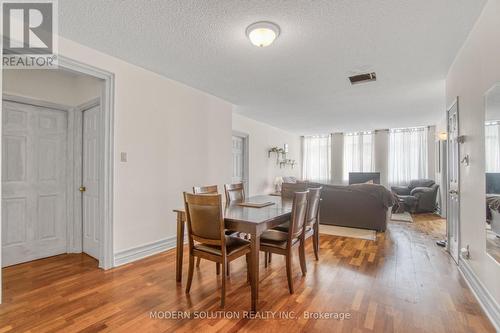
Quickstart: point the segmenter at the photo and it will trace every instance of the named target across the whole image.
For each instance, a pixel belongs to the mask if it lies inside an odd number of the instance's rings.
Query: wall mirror
[[[485,94],[485,170],[486,184],[486,221],[485,225],[486,233],[486,252],[500,264],[500,83],[498,83]]]

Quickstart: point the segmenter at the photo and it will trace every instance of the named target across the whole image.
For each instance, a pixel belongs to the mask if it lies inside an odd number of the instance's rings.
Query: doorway
[[[244,183],[245,194],[248,195],[248,188],[249,184],[248,169],[249,171],[248,162],[248,135],[243,133],[237,132],[233,132],[232,141],[232,176],[231,183]]]
[[[61,57],[59,70],[37,70],[39,76],[44,76],[42,83],[33,85],[38,80],[8,83],[4,72],[3,98],[9,101],[3,103],[2,164],[4,168],[2,175],[2,214],[3,241],[0,247],[2,254],[2,267],[58,254],[85,252],[97,259],[100,268],[107,269],[113,267],[112,236],[112,155],[113,93],[114,79],[113,74]],[[88,84],[70,81],[67,78],[84,77],[83,81],[99,81],[99,86],[91,101],[78,105],[60,102],[70,95],[63,89],[50,92],[49,82],[62,75],[67,77],[58,83],[64,87],[70,88],[84,96],[88,96]],[[19,70],[13,76],[19,79],[31,75],[29,70]],[[59,102],[50,102],[53,97]],[[14,126],[23,127],[23,132]],[[18,88],[22,93],[16,94]]]
[[[99,80],[63,71],[44,73],[39,71],[33,72],[24,70],[22,74],[9,72],[5,73],[4,83],[10,94],[3,94],[3,120],[2,137],[3,143],[2,174],[2,204],[4,211],[2,222],[3,243],[2,248],[2,267],[8,266],[65,253],[84,252],[99,261],[101,257],[100,250],[100,232],[102,228],[100,209],[101,168],[99,162],[102,158],[101,145],[100,97],[103,83]],[[37,86],[44,81],[45,89],[42,94],[30,93],[30,85]],[[74,105],[89,97],[95,96],[91,104]],[[75,86],[85,91],[75,90]],[[30,97],[34,95],[44,100]],[[66,101],[69,105],[59,104]]]
[[[448,158],[447,165],[448,182],[447,186],[448,190],[447,195],[447,247],[450,254],[456,263],[459,263],[460,241],[460,164],[459,119],[458,96],[452,106],[448,109],[447,114],[448,144],[447,154]]]

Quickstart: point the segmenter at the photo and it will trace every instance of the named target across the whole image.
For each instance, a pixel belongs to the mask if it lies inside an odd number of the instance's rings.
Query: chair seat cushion
[[[289,229],[290,222],[286,222],[282,224],[276,227],[272,229],[275,230],[287,233]],[[306,233],[308,233],[311,229],[312,231],[312,226],[308,225],[307,227],[306,225]]]
[[[226,250],[228,256],[245,248],[250,246],[250,242],[239,237],[231,236],[225,236]],[[204,244],[203,243],[195,244],[194,249],[198,250],[221,256],[222,254],[220,246]]]
[[[278,227],[276,227],[272,229],[280,231],[284,232],[288,232],[290,224],[290,222],[288,221],[284,223],[277,226]]]
[[[264,232],[261,236],[260,244],[263,246],[275,247],[285,249],[287,245],[288,235],[288,234],[289,233],[281,231],[272,229]],[[299,239],[297,238],[293,240],[293,244],[292,245],[296,243]]]

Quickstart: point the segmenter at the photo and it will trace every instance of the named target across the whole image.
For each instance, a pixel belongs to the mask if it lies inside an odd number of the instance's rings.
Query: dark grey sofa
[[[392,186],[391,189],[399,198],[403,200],[406,209],[412,213],[435,212],[437,207],[437,195],[439,187],[433,180],[427,179],[420,179],[418,180],[412,180],[408,186]]]
[[[393,204],[393,197],[390,191],[381,185],[371,184],[361,184],[345,186],[341,186],[308,182],[290,184],[284,183],[282,186],[282,197],[292,197],[294,192],[298,191],[302,191],[308,188],[322,187],[320,208],[319,215],[320,224],[324,224],[349,227],[369,229],[380,231],[385,231],[388,220],[390,216],[390,208]]]

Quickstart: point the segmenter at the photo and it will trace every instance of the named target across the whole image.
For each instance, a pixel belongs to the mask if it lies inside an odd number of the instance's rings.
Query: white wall
[[[249,195],[266,194],[274,191],[274,187],[273,183],[276,176],[294,176],[301,179],[301,143],[299,135],[293,134],[260,122],[250,119],[239,114],[233,113],[232,122],[232,130],[244,133],[249,135]],[[297,163],[293,169],[289,166],[281,168],[276,163],[276,155],[272,153],[271,158],[268,158],[268,149],[275,146],[282,147],[285,143],[289,145],[289,151],[288,158],[295,159]]]
[[[468,262],[475,273],[497,302],[500,302],[500,265],[485,253],[485,232],[484,228],[485,214],[485,179],[484,116],[484,93],[495,83],[500,81],[500,0],[490,0],[485,6],[481,15],[450,69],[446,81],[446,91],[447,105],[451,105],[454,99],[459,95],[459,111],[460,133],[466,136],[466,142],[461,145],[461,158],[466,154],[470,154],[471,162],[469,167],[461,165],[460,197],[461,201],[460,213],[461,227],[461,246],[470,245],[471,258]]]
[[[76,106],[89,101],[101,95],[102,84],[101,80],[84,75],[80,75],[61,70],[42,70],[10,69],[3,71],[3,93],[46,101],[67,106]]]
[[[115,252],[175,236],[176,232],[175,216],[171,210],[182,207],[182,192],[191,190],[192,186],[198,184],[222,184],[231,181],[231,121],[232,105],[220,99],[171,80],[149,71],[60,37],[59,42],[59,53],[63,56],[111,72],[115,74],[115,104],[114,147],[115,151],[114,168],[114,248]],[[123,163],[119,161],[120,152],[128,152],[128,162]]]

